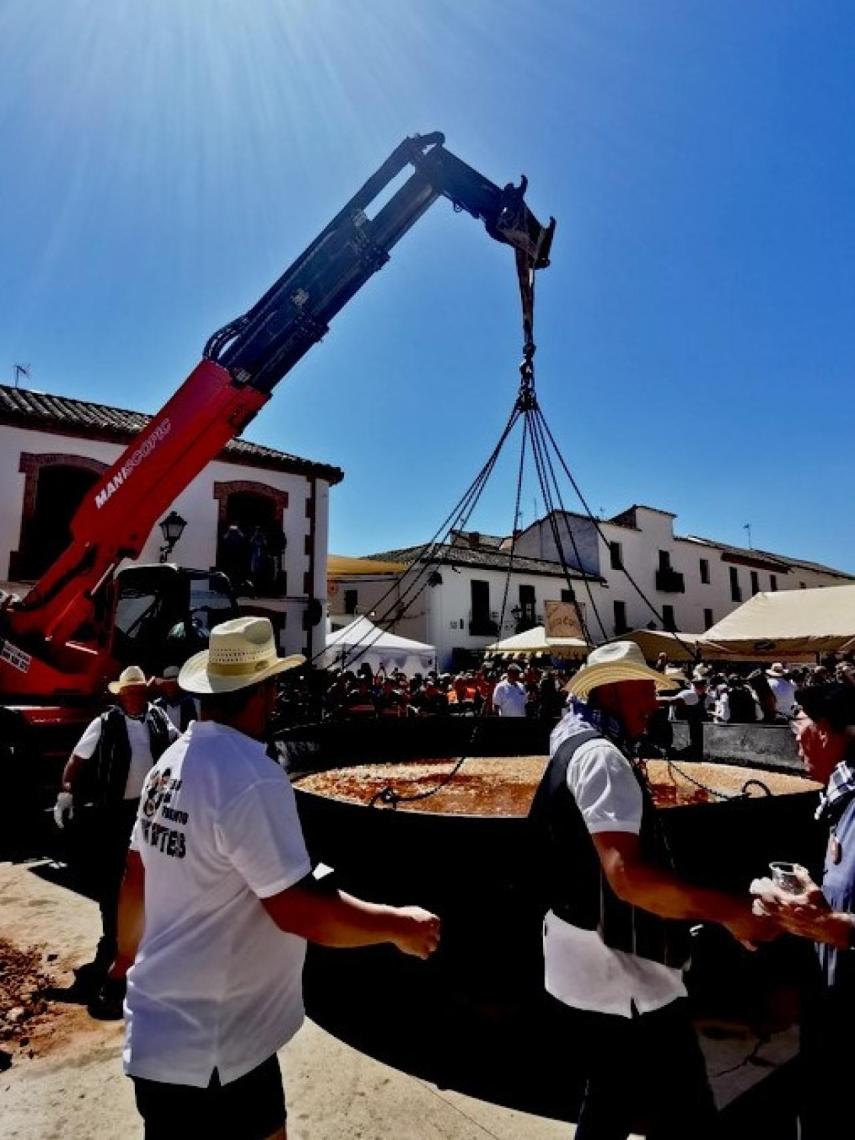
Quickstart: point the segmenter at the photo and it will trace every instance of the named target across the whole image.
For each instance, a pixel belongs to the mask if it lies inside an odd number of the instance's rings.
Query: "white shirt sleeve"
[[[290,782],[283,772],[276,776],[256,782],[239,795],[222,813],[217,824],[217,836],[220,847],[256,896],[263,899],[274,895],[294,885],[311,872],[311,865],[304,841]]]
[[[100,717],[96,717],[87,727],[80,739],[73,749],[73,754],[85,759],[90,759],[94,754],[100,740],[102,727],[102,722]]]
[[[681,700],[687,707],[694,706],[699,703],[699,694],[692,688],[680,691],[677,695],[677,699]]]
[[[610,743],[599,740],[580,746],[568,767],[567,785],[591,834],[612,831],[636,834],[640,832],[643,805],[641,789],[627,759]]]

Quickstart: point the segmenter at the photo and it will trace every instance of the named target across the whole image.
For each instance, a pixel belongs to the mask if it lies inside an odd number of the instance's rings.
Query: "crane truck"
[[[201,362],[87,494],[71,522],[69,545],[24,596],[0,597],[0,758],[8,788],[26,781],[65,757],[78,732],[103,694],[105,682],[130,660],[140,662],[192,608],[195,594],[205,595],[204,613],[230,617],[233,601],[222,575],[182,570],[172,565],[122,565],[138,556],[159,515],[228,442],[241,433],[269,399],[276,385],[328,330],[329,322],[389,257],[390,249],[440,196],[481,221],[491,237],[514,248],[526,310],[536,271],[548,265],[555,221],[543,226],[525,204],[526,179],[500,188],[447,150],[441,132],[406,138],[252,308],[214,333],[205,345]],[[188,638],[188,650],[199,648]]]

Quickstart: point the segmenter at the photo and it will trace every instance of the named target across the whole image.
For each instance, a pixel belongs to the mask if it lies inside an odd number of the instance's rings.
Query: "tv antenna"
[[[13,365],[14,373],[14,385],[17,389],[22,376],[29,380],[31,373],[31,364],[26,364],[16,363]]]

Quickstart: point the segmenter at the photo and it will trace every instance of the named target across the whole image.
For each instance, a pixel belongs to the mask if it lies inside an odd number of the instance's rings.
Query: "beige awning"
[[[800,656],[833,651],[843,651],[855,648],[855,584],[829,587],[758,593],[702,635],[704,641],[712,643],[706,651],[707,656],[715,656],[715,647],[750,658],[784,660]]]
[[[327,560],[327,577],[331,579],[349,576],[363,576],[403,573],[407,568],[407,563],[360,558],[329,554]]]
[[[487,646],[486,650],[493,653],[528,654],[546,653],[556,656],[585,657],[591,648],[584,640],[573,638],[546,638],[545,627],[541,625],[503,639]]]
[[[675,633],[667,631],[636,629],[609,640],[612,641],[633,641],[639,646],[646,660],[654,662],[660,653],[665,652],[671,661],[694,661],[698,651],[707,651],[705,644],[706,634]]]

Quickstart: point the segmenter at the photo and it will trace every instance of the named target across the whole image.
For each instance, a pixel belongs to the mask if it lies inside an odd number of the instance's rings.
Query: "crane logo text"
[[[171,431],[171,420],[167,417],[162,420],[115,472],[103,487],[95,495],[95,508],[100,509],[125,482],[139,465]]]

